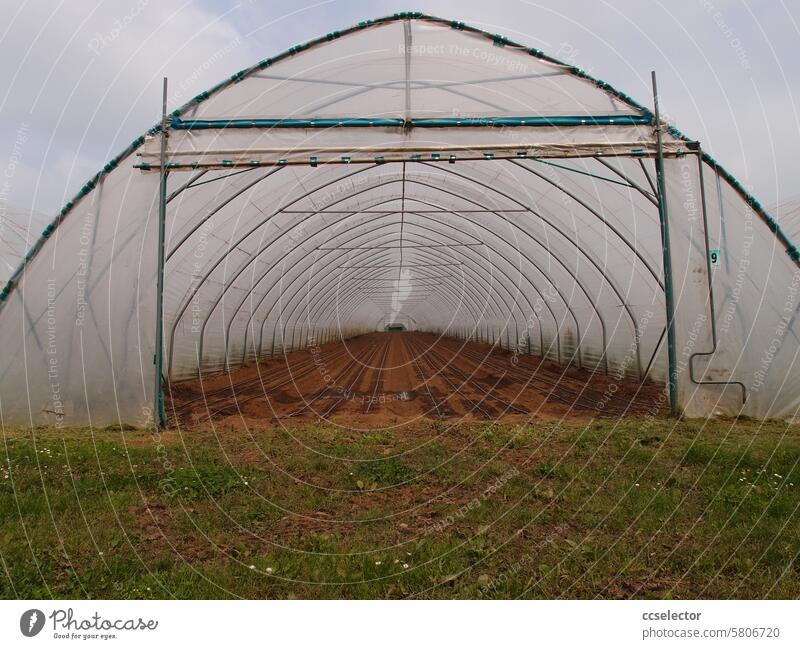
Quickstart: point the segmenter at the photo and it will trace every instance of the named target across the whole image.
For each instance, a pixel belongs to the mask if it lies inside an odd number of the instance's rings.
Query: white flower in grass
[[[383,563],[379,560],[375,562],[376,567],[377,565],[381,565]]]
[[[267,573],[271,573],[273,572],[273,568],[269,567],[265,569]]]
[[[404,569],[408,569],[409,568],[409,564],[405,563],[403,563],[403,567]]]
[[[249,568],[251,570],[255,570],[256,566],[254,565],[250,565]]]

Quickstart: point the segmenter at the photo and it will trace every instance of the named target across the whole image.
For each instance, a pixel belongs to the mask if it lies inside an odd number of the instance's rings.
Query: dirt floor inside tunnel
[[[484,344],[446,338],[418,332],[394,332],[369,334],[292,353],[225,373],[172,384],[167,389],[167,414],[173,423],[189,426],[210,420],[234,425],[250,421],[282,423],[330,420],[338,424],[371,427],[409,424],[421,419],[446,420],[502,420],[510,423],[566,417],[619,416],[627,414],[661,414],[653,405],[661,402],[662,386],[621,381],[614,377],[572,367],[565,368],[535,356],[518,355]]]

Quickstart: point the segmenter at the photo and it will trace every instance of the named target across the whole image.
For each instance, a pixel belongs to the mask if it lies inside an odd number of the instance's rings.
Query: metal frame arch
[[[308,317],[318,319],[324,315],[332,308],[330,292],[335,288],[334,296],[342,298],[336,301],[343,303],[347,301],[350,295],[356,294],[365,288],[364,282],[371,278],[350,278],[342,296],[339,290],[340,278],[337,278],[336,286],[332,286],[330,281],[325,288],[325,296],[317,299],[317,303],[308,313]],[[468,301],[475,301],[475,296],[465,291],[463,286],[458,291],[447,286],[434,287],[432,292],[450,304],[456,314],[463,308],[470,312],[475,308],[480,308],[479,305],[471,306]],[[392,277],[382,277],[388,281],[392,281]],[[421,280],[426,276],[420,276]],[[472,317],[476,317],[473,313]]]
[[[263,220],[235,243],[228,246],[223,256],[214,263],[212,267],[197,284],[181,310],[177,315],[170,333],[170,371],[172,366],[172,355],[174,332],[180,320],[194,297],[211,274],[227,256],[234,249],[246,238],[250,236],[256,229],[298,201],[293,201]],[[281,233],[256,252],[252,253],[233,274],[228,282],[221,290],[205,317],[201,329],[201,349],[205,325],[215,309],[223,298],[225,293],[233,286],[233,282],[254,262],[282,237],[286,236],[290,231]],[[341,197],[327,206],[336,205],[357,195],[398,182],[402,182],[401,178],[392,178]],[[295,224],[294,228],[319,214],[319,211],[313,211],[309,210],[308,215]],[[376,164],[358,171],[363,172],[375,168]],[[315,192],[310,192],[296,200],[301,200]],[[348,217],[358,213],[354,212]],[[390,200],[396,200],[395,196]],[[263,280],[263,275],[259,282]],[[327,184],[322,187],[330,186]],[[305,241],[310,237],[306,237]]]
[[[171,372],[174,349],[174,334],[178,324],[195,296],[214,270],[225,260],[230,252],[266,223],[289,207],[322,189],[351,177],[375,168],[376,165],[369,165],[313,189],[285,204],[261,220],[245,234],[234,243],[230,244],[222,256],[214,262],[205,274],[196,285],[191,293],[177,311],[170,332],[170,339],[168,363],[168,376]],[[241,273],[246,267],[246,264],[240,269]],[[331,204],[336,204],[340,201],[335,201]],[[255,254],[251,259],[256,258]]]
[[[475,302],[475,307],[479,312],[486,309],[482,309],[476,295],[472,295],[469,291],[464,292],[464,286],[459,287],[454,287],[453,294],[467,297]],[[332,277],[328,281],[325,287],[320,286],[317,290],[324,290],[326,293],[326,299],[331,290],[337,287],[341,280],[340,278]],[[371,259],[368,255],[372,254],[373,256],[380,253],[378,248],[377,248],[373,250],[364,250],[360,252],[358,261],[361,262]],[[316,310],[314,314],[316,318],[320,317],[325,311],[327,302],[315,307]],[[286,325],[287,327],[296,310],[303,302],[297,302],[292,309],[291,313],[286,317]],[[287,307],[293,302],[300,289],[301,288],[297,288],[287,303]],[[360,233],[351,238],[351,240],[364,236],[368,236],[370,233]],[[272,305],[267,313],[271,313],[272,310],[277,302],[277,299],[274,299]],[[502,314],[503,310],[495,306],[494,308],[498,314]],[[348,287],[348,291],[354,291],[358,288],[355,286]],[[436,257],[436,261],[446,261],[447,258]],[[361,280],[367,278],[355,278],[352,282],[357,283]],[[508,304],[502,296],[500,297],[508,309]],[[301,275],[300,277],[293,279],[293,283],[299,279],[303,279]],[[334,280],[336,280],[336,285],[332,286]],[[329,263],[336,263],[336,259]],[[390,225],[396,225],[396,223],[391,223]],[[428,239],[432,241],[438,241],[433,239]],[[471,310],[468,305],[466,309]],[[488,295],[495,295],[488,292]],[[468,270],[473,271],[470,267]],[[390,216],[394,216],[393,212]]]
[[[456,217],[460,218],[464,218],[473,226],[485,230],[491,234],[496,236],[504,245],[510,245],[506,239],[491,230],[484,225],[466,218],[459,210],[453,210],[446,208],[442,210]],[[490,246],[483,242],[486,248],[487,248],[503,258],[509,265],[517,270],[540,296],[545,303],[546,301],[542,296],[540,290],[527,274],[520,272],[520,269],[506,257],[500,253],[496,247]],[[552,282],[549,275],[538,267],[538,265],[534,264],[539,273],[550,283],[559,294],[564,304],[567,305],[571,302],[565,299],[561,293],[558,285]],[[430,220],[436,223],[441,223],[428,216],[420,213],[415,210],[406,210],[406,213],[414,215],[423,220]],[[429,187],[440,192],[456,196],[453,192],[433,185],[426,185]],[[443,205],[415,198],[413,200],[435,207],[443,207]],[[414,227],[425,229],[440,235],[445,234],[418,224],[414,224]],[[406,182],[415,183],[425,185],[426,183],[413,179],[406,178]],[[470,200],[468,201],[485,209],[483,204]],[[452,225],[447,225],[448,228],[452,228]],[[530,233],[524,233],[530,237]],[[588,302],[594,306],[591,300]],[[487,212],[492,210],[487,208]],[[527,257],[523,258],[530,261]],[[517,285],[513,281],[512,284]],[[514,309],[511,309],[512,314]]]
[[[356,192],[343,196],[340,200],[334,201],[331,205],[335,205],[351,198],[362,193],[370,191],[387,185],[392,183],[401,182],[401,178],[390,178],[374,184],[372,184],[368,187],[363,188]],[[334,179],[324,184],[312,191],[290,203],[289,202],[289,206],[293,205],[297,201],[314,193],[320,189],[324,187],[330,186],[332,184],[340,183],[347,178],[356,173],[362,173],[371,170],[375,168],[372,166],[366,166],[363,168],[358,170],[352,174],[347,174],[336,179]],[[258,252],[253,254],[249,259],[245,260],[241,268],[236,272],[231,280],[223,290],[219,296],[215,305],[219,303],[224,295],[228,288],[232,287],[235,280],[247,266],[265,251],[265,249]],[[499,214],[496,210],[488,210],[489,211],[495,214],[503,220],[511,225],[528,236],[528,238],[534,239],[539,245],[543,245],[531,233],[524,229],[519,227],[518,225],[506,218]],[[561,264],[564,268],[573,278],[589,301],[596,313],[599,311],[591,298],[587,297],[587,292],[576,276],[567,269],[564,264]],[[434,190],[439,192],[448,193],[455,196],[453,193],[446,189],[429,183],[423,183],[416,179],[410,179],[411,182],[423,184]],[[542,274],[545,279],[560,293],[561,292],[557,285],[553,283],[550,275],[542,271],[542,269],[535,264],[531,264],[536,266],[538,272]],[[301,223],[316,215],[316,213],[309,213],[308,216],[301,220]],[[574,320],[576,321],[576,325],[580,330],[580,326],[577,322],[577,319],[571,311],[571,307],[568,307]],[[486,206],[471,200],[473,199],[468,199],[468,201],[481,207],[485,207]],[[570,301],[566,299],[562,294],[561,297],[562,301],[567,305],[569,305]],[[206,322],[213,312],[214,307],[209,311],[206,316]],[[287,208],[284,208],[280,210],[276,210],[272,215],[273,217],[278,215],[282,210]],[[255,229],[251,228],[251,230],[246,234],[244,238],[251,235]],[[223,255],[223,259],[229,253],[233,246],[229,246],[228,251]],[[250,183],[248,187],[254,186],[261,179],[257,179],[254,183]],[[532,280],[524,274],[522,274],[525,278],[529,284]],[[602,316],[598,314],[599,318],[601,322],[601,327],[605,327],[602,321]],[[392,197],[386,201],[397,200],[398,197]],[[202,282],[195,288],[195,294],[199,289]],[[481,184],[480,181],[476,181],[471,178],[471,182]],[[280,234],[276,241],[282,236],[285,236],[286,232]],[[507,244],[507,242],[503,237],[499,237],[503,242]],[[534,289],[541,295],[541,292],[533,285]],[[604,351],[608,350],[607,349],[607,344],[604,343]],[[514,309],[510,310],[510,314],[513,318],[513,310]],[[570,243],[574,243],[568,237],[567,239]],[[475,224],[475,222],[467,219],[470,223]],[[175,345],[174,344],[174,340],[171,341],[171,346]],[[413,199],[419,202],[425,202],[417,199]],[[555,322],[559,322],[557,318],[554,318]],[[175,331],[171,332],[174,339],[174,332]],[[560,354],[560,342],[559,344],[559,356]],[[217,261],[221,264],[221,259]],[[505,196],[512,200],[511,197]],[[525,257],[529,262],[529,258]],[[506,258],[507,263],[511,263],[507,260]],[[514,201],[518,204],[520,202]],[[501,195],[505,195],[502,192]],[[437,233],[441,235],[443,233]],[[550,257],[553,257],[552,253]],[[518,273],[519,271],[518,267],[517,269]],[[244,300],[246,302],[246,296]],[[580,332],[579,334],[579,340],[580,338]],[[227,341],[226,343],[226,349],[227,347]],[[329,205],[326,207],[331,207]],[[557,324],[557,329],[559,328]],[[241,190],[238,192],[241,193]],[[205,329],[205,326],[202,328]],[[456,174],[460,176],[460,174]],[[287,325],[288,327],[288,320]]]
[[[180,319],[193,298],[199,291],[205,280],[207,280],[211,273],[233,249],[254,232],[257,228],[262,226],[267,220],[276,216],[281,212],[301,200],[308,197],[314,193],[333,184],[340,183],[344,180],[360,173],[375,169],[377,165],[369,165],[331,181],[325,183],[290,202],[278,210],[274,211],[270,216],[263,220],[256,226],[252,228],[234,244],[228,246],[227,251],[213,264],[211,268],[195,287],[193,292],[179,312],[174,323],[170,335],[170,362],[169,367],[171,371],[172,363],[172,355],[174,347],[174,331]],[[207,314],[201,332],[201,339],[204,332],[205,324],[216,306],[217,306],[223,297],[225,292],[233,285],[233,281],[245,270],[247,266],[260,256],[267,248],[265,248],[251,255],[234,274],[229,284],[222,291],[212,307]],[[401,178],[388,179],[344,196],[327,206],[336,205],[343,201],[365,192],[391,184],[395,182],[403,182]],[[459,198],[463,198],[446,189],[427,183],[413,179],[410,181],[428,186],[430,188],[443,193],[447,193]],[[500,195],[527,209],[523,204],[502,192],[495,190]],[[493,210],[490,210],[513,227],[513,223]],[[560,229],[550,224],[554,228],[559,231],[566,240],[574,245],[574,242],[561,232]],[[471,182],[488,188],[490,187],[479,181],[471,179]],[[311,214],[300,221],[301,224],[317,214]],[[447,173],[451,173],[464,179],[464,175],[447,170]],[[486,207],[478,203],[470,200],[468,201],[481,207]],[[260,179],[255,182],[248,185],[248,187],[254,186]],[[621,302],[625,303],[617,291],[616,291]],[[426,163],[420,163],[426,166],[431,166]],[[634,324],[635,333],[638,329]],[[559,359],[560,357],[560,342],[559,344]],[[636,322],[631,316],[632,322]],[[196,224],[195,229],[200,226]],[[639,366],[642,364],[639,359]],[[529,232],[528,236],[533,236]],[[552,280],[548,280],[552,285]],[[612,284],[610,279],[606,279]],[[523,232],[522,228],[518,228]],[[598,268],[597,264],[593,264]],[[261,179],[268,177],[264,176]],[[282,233],[282,236],[287,233]]]
[[[554,321],[554,325],[556,329],[557,341],[560,340],[559,325],[559,320],[554,314],[539,290],[533,282],[524,274],[520,272],[520,276],[523,277],[540,296],[542,302],[549,310]],[[513,318],[516,324],[516,319],[514,315],[514,309],[501,294],[498,294],[504,303],[508,314],[508,320]],[[423,252],[433,257],[432,261],[447,261],[447,258],[443,258],[432,252],[425,249]],[[498,282],[498,287],[502,287],[508,294],[514,304],[518,301],[511,293],[507,286],[501,282]],[[503,274],[509,282],[514,283],[504,270],[488,260],[490,265],[495,268]],[[480,274],[473,270],[471,266],[465,265],[465,269],[476,273],[476,277],[480,280],[486,281]],[[490,248],[507,263],[512,266],[514,265],[503,255],[493,248]],[[520,291],[520,293],[528,303],[532,310],[534,309],[525,293]],[[572,313],[569,304],[565,304],[565,311],[568,311],[574,318],[574,313]],[[560,360],[560,341],[559,344],[559,358]],[[470,262],[475,263],[475,261],[470,258]],[[297,307],[291,312],[293,314]],[[368,253],[372,251],[364,251]],[[463,251],[459,251],[463,255]]]
[[[470,199],[465,199],[465,197],[458,196],[449,190],[430,183],[420,181],[414,178],[408,179],[394,178],[390,178],[382,181],[346,195],[327,206],[338,204],[355,196],[376,189],[398,182],[408,182],[420,184],[426,186],[435,191],[452,195],[455,197],[466,200],[481,207],[485,206]],[[211,316],[218,305],[222,300],[226,292],[233,286],[236,279],[243,273],[246,268],[265,252],[267,248],[264,248],[253,254],[243,262],[240,268],[236,270],[230,280],[221,291],[214,303],[207,313],[201,328],[200,350],[202,350],[206,325]],[[357,170],[351,174],[346,174],[321,185],[314,190],[310,191],[299,197],[282,208],[272,213],[271,217],[275,217],[288,207],[322,189],[331,185],[340,183],[355,174],[367,172],[376,168],[373,164]],[[209,213],[206,217],[196,224],[191,232],[196,231],[200,226],[200,224],[204,222],[214,214],[218,212],[221,207],[229,203],[248,189],[257,185],[260,181],[266,179],[275,172],[274,170],[270,173],[266,174],[248,184],[243,188],[239,189],[231,196],[224,201],[222,206],[218,206]],[[193,294],[187,303],[190,303],[193,296],[197,294],[205,280],[209,277],[211,273],[227,256],[236,246],[253,233],[256,229],[252,228],[244,236],[240,238],[237,244],[229,245],[227,249],[204,277],[194,288]],[[577,350],[579,359],[579,365],[581,364],[580,357],[580,343],[581,337],[580,330],[580,326],[574,313],[569,305],[569,302],[562,294],[561,297],[571,314],[578,330],[579,345]],[[185,304],[173,325],[171,332],[170,349],[170,372],[172,364],[172,355],[174,347],[174,331],[178,321],[185,311]],[[558,352],[559,362],[561,357],[560,328],[558,324],[558,319],[551,313],[556,323]],[[537,265],[537,270],[542,273],[544,278],[560,293],[560,289],[552,281],[549,275],[545,273]],[[516,224],[501,215],[497,210],[489,210],[504,221],[509,223],[513,228]],[[305,218],[301,219],[300,224],[317,215],[319,213],[310,213]],[[506,194],[495,189],[498,194],[515,202],[521,204]],[[188,233],[174,249],[175,251],[189,237]],[[641,372],[641,366],[640,355],[637,349],[637,358],[640,374]],[[526,234],[533,239],[532,234],[517,226],[518,230]],[[480,181],[471,178],[471,183],[486,186]],[[225,357],[227,363],[228,336],[226,336],[225,348],[226,350]],[[533,289],[544,299],[541,295],[541,291],[532,284]],[[595,311],[598,312],[596,305],[590,299],[590,303]],[[284,232],[279,235],[275,240],[276,242],[281,237],[288,233]],[[531,283],[530,278],[525,275],[526,282]],[[284,335],[288,324],[288,320],[283,329]],[[573,241],[565,236],[565,239],[574,245]],[[513,309],[510,309],[509,315],[513,318]],[[638,327],[634,324],[634,332],[638,331]],[[604,353],[607,349],[607,345],[604,342]],[[536,172],[532,172],[541,178],[542,176]],[[454,174],[460,177],[464,178],[462,174]],[[578,283],[574,274],[570,273],[576,281]],[[468,219],[467,220],[474,224],[474,220]],[[398,197],[394,197],[390,200],[396,200]],[[503,237],[498,237],[506,243]],[[603,322],[600,326],[604,328]],[[263,225],[263,220],[259,225]],[[635,319],[631,319],[635,324]],[[421,163],[428,166],[427,163]],[[605,221],[601,216],[601,220]],[[583,291],[582,284],[580,286]],[[620,298],[623,303],[625,302]],[[506,262],[509,263],[506,258]]]
[[[443,291],[441,286],[436,293],[441,298],[448,302],[453,308],[455,313],[459,311],[459,305],[458,298],[462,298],[468,301],[475,301],[476,297],[469,292],[465,292],[462,286],[458,291],[449,287]],[[351,285],[347,288],[347,292],[341,302],[346,302],[350,295],[357,295],[357,290],[364,286],[358,284],[367,278],[357,278],[350,281]],[[334,307],[329,304],[329,299],[326,295],[325,302],[314,307],[314,313],[317,319]],[[474,306],[470,306],[467,302],[463,307],[469,312],[476,308],[480,309],[480,305]],[[328,286],[327,288],[328,292],[334,287]],[[386,277],[387,280],[391,280],[391,277]],[[425,279],[424,275],[419,279]],[[498,308],[494,305],[492,308]]]
[[[548,283],[554,287],[559,294],[566,307],[570,312],[575,322],[578,329],[578,334],[579,342],[581,339],[580,326],[574,313],[569,305],[570,301],[565,298],[561,293],[561,291],[555,283],[554,284],[549,274],[545,273],[534,261],[531,265],[534,265],[539,273],[545,278]],[[604,324],[602,321],[602,317],[599,313],[597,307],[591,299],[583,286],[574,274],[562,263],[562,267],[568,272],[573,279],[579,286],[592,307],[594,309],[598,316],[602,329],[605,329]],[[377,184],[353,193],[342,198],[342,200],[345,200],[359,194],[379,187],[398,182],[403,182],[400,178],[386,180],[382,183]],[[530,238],[536,241],[540,245],[544,246],[529,232],[519,227],[518,225],[504,217],[503,217],[492,210],[487,208],[487,211],[490,211],[498,215],[503,220],[519,230]],[[425,185],[434,190],[437,191],[450,194],[455,196],[455,194],[446,189],[437,186],[422,182],[416,179],[406,179],[406,181]],[[603,346],[604,350],[604,356],[606,359],[606,366],[607,364],[607,356],[605,352],[607,351],[607,345],[604,340]],[[485,206],[470,199],[464,199],[483,208],[486,207]],[[521,272],[521,276],[525,277],[526,281],[530,284],[532,280],[525,274]],[[301,223],[316,215],[317,214],[310,214],[302,220]],[[541,291],[533,284],[531,284],[534,289],[541,296]],[[508,242],[502,237],[498,235],[498,238],[504,243],[508,245]],[[386,200],[386,202],[397,200],[399,197],[393,197]],[[505,261],[516,268],[507,258],[503,255]],[[418,202],[425,203],[422,199],[413,198]],[[488,230],[492,234],[496,234],[479,224],[477,224],[478,226]],[[288,319],[283,331],[288,327],[289,321]],[[476,225],[471,219],[467,219],[471,224]],[[524,259],[531,262],[530,258],[525,256]],[[513,318],[513,309],[510,309],[510,314]],[[580,365],[580,350],[578,347],[579,361]],[[496,249],[492,248],[497,254],[499,254]],[[557,323],[559,319],[554,318],[555,322]],[[559,344],[559,358],[560,356],[560,342]],[[259,283],[263,278],[262,276],[257,283]],[[209,311],[207,318],[212,314]],[[444,233],[437,232],[437,234],[441,235]],[[429,205],[435,205],[432,203],[428,202]],[[549,256],[554,257],[551,252]],[[410,209],[408,213],[413,213]],[[246,302],[246,297],[242,300]],[[335,204],[342,201],[336,201]],[[460,213],[459,216],[464,217]],[[605,331],[603,336],[605,339]],[[559,329],[558,324],[556,329]],[[341,222],[338,220],[337,224]],[[514,318],[515,322],[516,324],[516,318]],[[223,293],[228,289],[226,288]],[[353,216],[355,213],[351,213]],[[417,216],[421,216],[418,213]],[[263,330],[262,332],[262,338],[263,336]],[[517,270],[519,272],[518,267]],[[236,312],[238,312],[237,308]],[[555,315],[551,313],[551,315]]]
[[[520,273],[521,277],[524,277],[525,279],[531,286],[540,296],[542,298],[542,302],[546,305],[547,303],[541,295],[541,293],[537,286],[532,281],[525,273]],[[510,266],[516,268],[516,266],[509,261],[506,257],[497,251],[497,249],[491,246],[485,246],[493,252],[497,254],[503,258]],[[427,229],[432,232],[441,236],[449,236],[444,233],[428,228],[419,224],[414,224],[414,227],[420,227],[424,229]],[[513,318],[514,309],[508,305],[508,304],[503,297],[503,300],[506,306],[508,312]],[[508,287],[503,284],[499,283],[498,282],[498,286],[502,286],[508,293],[509,291],[509,295],[512,299],[516,304],[517,299],[513,297],[508,289]],[[554,324],[556,325],[556,329],[558,329],[558,318],[556,318],[551,309],[551,314],[554,319]],[[564,300],[562,295],[562,300],[564,301],[566,310],[570,310],[571,308],[566,300]],[[424,219],[433,220],[425,215],[415,214],[419,217]],[[526,301],[528,301],[529,305],[533,310],[533,306],[530,303],[527,297],[524,293],[521,293],[524,297]],[[479,224],[476,226],[481,228],[486,229],[486,227]],[[357,236],[365,236],[370,233],[362,233]],[[501,237],[499,237],[503,243],[508,243]],[[544,273],[542,273],[546,279],[549,277]],[[492,264],[491,260],[488,260],[491,265],[495,266],[495,264]],[[482,276],[478,275],[478,278],[482,280]],[[550,279],[546,280],[552,284],[552,281]],[[510,280],[510,276],[509,278],[506,273],[506,278]],[[439,223],[438,221],[434,221],[435,223]],[[558,290],[555,284],[554,287]],[[409,213],[415,213],[410,211],[409,211]],[[456,216],[460,216],[457,213]],[[446,227],[452,227],[451,225]],[[511,284],[514,284],[513,280]],[[491,291],[488,292],[491,294]],[[476,225],[472,223],[472,221],[471,224]],[[390,199],[393,200],[395,199]],[[421,235],[416,235],[419,236]],[[353,237],[356,238],[358,237]],[[274,306],[274,301],[273,304]],[[548,308],[549,310],[549,305]],[[272,306],[270,309],[271,310]],[[537,315],[538,318],[538,314]]]
[[[334,278],[331,278],[322,290],[326,290],[325,302],[316,305],[313,309],[313,315],[317,320],[324,314],[328,304],[327,299],[328,294],[335,286],[331,286]],[[463,295],[470,300],[476,301],[476,296],[467,291],[465,293],[463,287],[450,287],[447,284],[448,291],[437,293],[443,297],[447,296],[452,300],[454,296]],[[349,285],[347,291],[352,291],[358,289],[363,288],[362,282],[370,280],[370,278],[360,277],[362,278],[349,278],[350,286]],[[388,281],[392,281],[392,277],[380,277]],[[341,282],[341,278],[335,278],[337,285]],[[419,279],[425,279],[425,275],[421,275]],[[492,309],[497,309],[497,305],[492,305]],[[472,309],[467,304],[467,309]],[[476,302],[476,308],[480,308]],[[390,270],[386,268],[386,273]]]
[[[267,311],[267,312],[261,326],[261,336],[263,339],[263,327],[269,316],[277,301],[278,300],[273,300],[272,304]],[[261,303],[269,295],[269,291],[263,295],[260,301]],[[352,238],[354,239],[363,236],[369,233],[360,233]],[[472,296],[468,291],[465,295],[470,296],[470,299],[477,300],[477,298]],[[384,216],[390,216],[395,214],[397,212],[393,211],[388,213]],[[344,218],[348,218],[358,212],[352,212]],[[254,310],[254,315],[258,307],[260,309],[260,303]],[[328,280],[326,287],[329,285],[332,280]],[[393,196],[390,200],[391,201],[397,200]],[[456,289],[456,291],[462,291],[463,289]],[[493,309],[497,309],[498,307],[494,305]],[[356,281],[363,278],[355,278]],[[378,218],[385,218],[382,216]],[[443,236],[449,236],[448,234]],[[499,310],[498,313],[502,313]],[[444,234],[443,232],[439,234]],[[422,278],[424,279],[424,275]]]
[[[443,297],[446,295],[450,299],[460,298],[460,302],[455,302],[453,314],[460,312],[462,308],[466,308],[467,312],[472,312],[473,308],[468,303],[464,304],[464,299],[468,298],[476,302],[475,308],[480,310],[480,306],[477,302],[476,296],[470,294],[469,291],[464,290],[469,286],[468,284],[460,287],[460,293],[458,293],[454,290],[452,295],[448,292],[444,293],[436,292]],[[325,303],[321,306],[317,312],[319,318],[324,313],[327,306],[328,294],[333,287],[329,284],[326,288]],[[355,285],[360,281],[356,280],[351,282],[351,286],[347,287],[348,292],[356,292],[363,287]],[[302,302],[297,302],[292,308],[292,310],[287,317],[287,324],[294,314],[294,313],[302,304]],[[294,293],[287,304],[287,306],[291,304],[295,297],[297,292]],[[435,261],[444,261],[448,258],[444,258],[436,256]],[[359,261],[373,260],[373,257],[366,256],[366,259],[361,258]],[[368,255],[374,251],[364,250],[363,253]],[[471,313],[472,317],[477,320],[480,317],[475,315],[475,313]],[[435,239],[427,238],[430,241],[436,241]],[[338,280],[336,289],[341,280]],[[339,296],[338,292],[333,295]],[[364,236],[363,234],[358,236]]]
[[[446,232],[441,232],[420,223],[414,223],[409,225],[416,228],[428,231],[436,235],[450,239],[452,239],[457,242],[457,246],[459,240],[455,239]],[[416,236],[428,241],[431,241],[438,245],[442,241],[413,232],[411,236]],[[421,215],[413,211],[407,210],[406,213],[415,215],[424,220],[428,219],[438,224],[439,222],[424,215]],[[464,293],[464,286],[454,287],[454,294]],[[364,233],[361,233],[351,239],[351,240],[361,237],[370,235],[369,231]],[[495,309],[497,315],[502,315],[502,310]],[[494,249],[482,242],[482,244],[494,252]],[[479,308],[479,312],[485,312],[485,308]],[[448,225],[447,224],[446,229],[452,229],[452,226]],[[471,295],[468,291],[465,295],[469,296]],[[390,213],[393,217],[394,212]],[[446,247],[445,243],[442,247]],[[471,299],[475,299],[474,295]]]
[[[234,317],[246,302],[248,297],[255,289],[275,268],[281,260],[276,260],[258,279],[251,283],[251,290],[249,294],[244,297],[234,312]],[[359,215],[359,212],[351,212],[340,219],[334,224],[323,225],[323,227],[306,237],[303,241],[303,243],[325,231],[326,229],[339,225],[348,219]],[[263,302],[269,295],[274,287],[270,287],[264,294],[256,305],[252,308],[250,319],[252,319]],[[345,242],[349,243],[363,236],[370,236],[374,232],[359,232],[354,234]],[[296,275],[290,284],[294,284],[297,279],[302,279],[302,275],[308,271],[307,268]],[[377,220],[393,216],[397,212],[393,210],[383,215],[374,220]],[[275,305],[278,300],[273,300],[272,304],[267,311],[265,322]],[[342,256],[346,256],[346,251],[342,251],[342,255],[336,257],[329,263],[335,263],[340,260]],[[444,232],[438,232],[431,230],[437,234],[450,238],[453,238]],[[397,224],[392,222],[379,227],[390,227]],[[312,218],[319,213],[312,213],[306,218]],[[386,202],[395,201],[394,197],[381,202]],[[355,227],[363,227],[367,223],[362,223]],[[346,231],[336,235],[336,237],[346,234]],[[263,328],[260,336],[263,338]],[[299,244],[295,249],[301,248]],[[249,322],[244,326],[249,327]],[[372,207],[381,203],[375,203]],[[207,317],[211,316],[209,311]],[[336,252],[332,250],[326,252]]]

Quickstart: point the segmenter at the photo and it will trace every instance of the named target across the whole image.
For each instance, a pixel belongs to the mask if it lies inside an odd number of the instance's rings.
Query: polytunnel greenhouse
[[[453,21],[407,12],[328,34],[258,62],[176,109],[109,163],[63,208],[27,254],[0,294],[0,409],[4,424],[141,424],[161,414],[157,392],[190,380],[236,370],[309,347],[373,332],[415,331],[512,350],[576,372],[659,386],[669,407],[692,417],[720,414],[792,418],[800,405],[798,251],[754,198],[693,140],[657,118],[655,109],[538,50]]]

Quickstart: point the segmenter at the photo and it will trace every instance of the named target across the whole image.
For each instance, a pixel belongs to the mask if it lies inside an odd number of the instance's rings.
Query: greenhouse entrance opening
[[[11,343],[0,373],[3,420],[63,424],[227,420],[372,417],[372,421],[461,417],[485,419],[642,414],[793,416],[800,404],[800,377],[793,362],[798,348],[797,293],[790,290],[798,270],[798,251],[759,205],[716,161],[647,106],[576,68],[525,45],[452,21],[405,12],[335,32],[257,63],[170,113],[87,183],[45,232],[1,293],[0,332]]]

